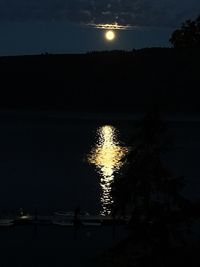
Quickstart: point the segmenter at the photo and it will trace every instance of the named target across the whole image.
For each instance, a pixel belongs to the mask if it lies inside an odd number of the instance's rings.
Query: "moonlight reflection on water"
[[[123,163],[122,159],[128,151],[127,147],[120,146],[119,142],[118,137],[117,129],[114,127],[109,125],[105,125],[97,129],[97,141],[95,145],[92,149],[88,157],[88,162],[95,165],[98,172],[101,178],[100,183],[102,191],[101,196],[101,203],[102,207],[101,214],[105,215],[110,213],[110,205],[113,201],[110,194],[111,187],[111,183],[114,179],[114,175],[121,167]]]

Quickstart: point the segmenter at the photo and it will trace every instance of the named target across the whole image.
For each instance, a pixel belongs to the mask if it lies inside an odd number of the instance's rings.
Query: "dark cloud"
[[[140,26],[173,27],[178,25],[186,19],[196,17],[200,12],[200,0],[0,0],[0,21],[6,20],[11,21],[15,20],[20,21],[34,20],[51,21],[71,21],[79,23],[112,23],[117,22],[120,24],[127,24]]]

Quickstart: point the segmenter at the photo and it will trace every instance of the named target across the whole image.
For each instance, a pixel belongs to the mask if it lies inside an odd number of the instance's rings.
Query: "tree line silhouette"
[[[182,24],[181,28],[174,31],[171,36],[170,41],[175,48],[200,48],[200,16],[199,16],[194,20],[190,20],[192,19],[187,20]]]

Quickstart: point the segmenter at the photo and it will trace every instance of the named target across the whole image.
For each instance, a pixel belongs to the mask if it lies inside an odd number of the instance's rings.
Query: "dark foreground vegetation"
[[[32,56],[0,57],[0,79],[1,83],[0,104],[0,108],[35,109],[72,110],[101,111],[138,111],[143,110],[152,103],[156,103],[160,106],[162,110],[175,111],[200,111],[199,100],[199,90],[200,78],[199,71],[200,53],[199,49],[182,48],[178,49],[170,48],[148,48],[140,50],[134,50],[130,52],[123,51],[99,52],[92,52],[87,54],[73,55],[54,55],[48,54]]]
[[[161,255],[159,250],[154,251],[152,254],[147,254],[141,258],[141,250],[134,250],[133,242],[131,240],[127,240],[119,244],[111,249],[106,251],[94,260],[94,266],[101,267],[99,266],[112,267],[173,267],[190,267],[196,267],[200,266],[200,262],[199,253],[200,244],[196,243],[180,247],[171,248],[163,253]]]
[[[116,218],[124,217],[128,216],[129,220],[127,227],[128,231],[128,236],[119,244],[110,250],[100,255],[99,260],[103,266],[138,267],[154,266],[153,267],[187,266],[198,267],[200,264],[200,260],[198,252],[200,248],[199,230],[200,208],[200,199],[192,200],[186,197],[183,192],[183,188],[187,186],[184,177],[175,175],[167,165],[162,156],[166,152],[170,151],[172,142],[167,129],[167,125],[161,118],[158,111],[150,111],[140,122],[139,120],[132,137],[128,144],[129,148],[129,152],[124,159],[124,164],[120,172],[116,175],[114,180],[111,185],[111,190],[113,202],[111,206],[112,215]]]

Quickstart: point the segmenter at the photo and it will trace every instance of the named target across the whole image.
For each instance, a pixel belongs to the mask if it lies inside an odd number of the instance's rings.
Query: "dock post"
[[[116,239],[116,219],[114,214],[113,217],[113,222],[112,227],[113,225],[112,230],[113,241],[114,240]]]
[[[78,238],[77,237],[77,234],[79,229],[81,225],[81,222],[79,217],[80,213],[80,208],[79,206],[77,207],[76,208],[74,212],[74,218],[73,222],[74,232],[74,239]]]
[[[35,208],[34,221],[34,235],[37,236],[38,230],[38,217],[37,208]]]

